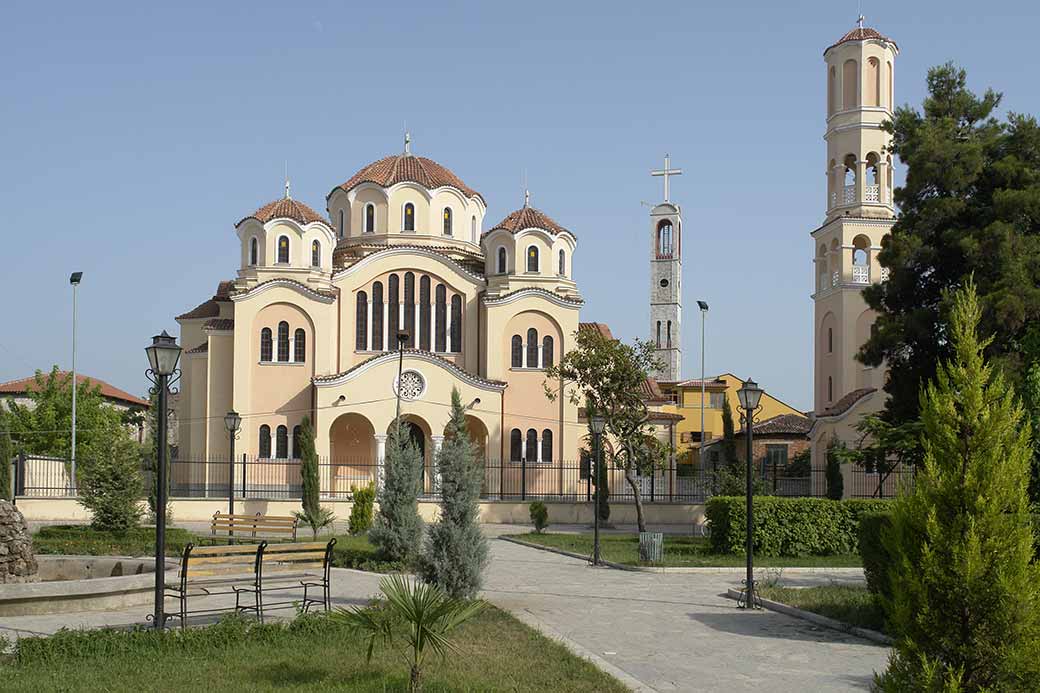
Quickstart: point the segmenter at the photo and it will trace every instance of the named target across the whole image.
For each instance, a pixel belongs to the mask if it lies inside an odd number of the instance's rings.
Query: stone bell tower
[[[681,378],[681,247],[682,227],[680,207],[669,200],[669,176],[681,175],[682,170],[670,168],[670,158],[666,155],[664,169],[650,172],[652,176],[664,177],[664,201],[653,207],[650,214],[650,338],[656,346],[655,355],[664,366],[653,374],[659,381],[675,381]]]

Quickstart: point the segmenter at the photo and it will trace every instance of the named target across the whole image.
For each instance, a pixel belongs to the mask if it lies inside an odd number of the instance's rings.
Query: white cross
[[[668,154],[665,155],[664,168],[661,170],[651,171],[651,176],[662,176],[664,179],[664,201],[669,202],[669,177],[675,175],[682,175],[682,169],[674,169],[670,168],[670,158]]]

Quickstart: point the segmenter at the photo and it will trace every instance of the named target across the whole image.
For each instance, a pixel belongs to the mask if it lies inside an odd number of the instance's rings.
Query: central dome
[[[355,187],[363,183],[371,183],[387,188],[402,182],[413,182],[429,189],[447,186],[457,189],[469,197],[479,197],[483,202],[483,197],[476,191],[468,186],[456,175],[451,170],[428,158],[403,153],[386,157],[365,166],[347,181],[338,187],[348,192]]]

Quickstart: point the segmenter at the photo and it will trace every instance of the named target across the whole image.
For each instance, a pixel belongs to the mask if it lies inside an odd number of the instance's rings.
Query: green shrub
[[[842,500],[844,493],[844,481],[841,466],[841,449],[844,448],[844,443],[834,440],[828,447],[826,455],[825,480],[826,482],[826,497],[833,500]]]
[[[835,500],[814,498],[795,498],[756,496],[754,500],[755,538],[754,550],[758,555],[769,556],[848,555],[857,552],[859,519],[865,512],[884,511],[891,501],[864,499]],[[711,546],[714,553],[743,553],[745,546],[746,518],[746,498],[737,496],[717,496],[707,500],[706,515],[711,528]]]
[[[540,501],[535,501],[530,504],[529,509],[530,518],[536,532],[541,534],[548,525],[548,510],[544,503]]]
[[[892,560],[882,541],[882,533],[891,527],[891,512],[867,512],[860,515],[859,528],[859,553],[863,563],[865,576],[868,588],[872,594],[889,598],[890,594],[887,572]]]
[[[376,488],[374,483],[370,483],[361,487],[351,486],[351,492],[353,504],[349,518],[348,533],[354,536],[367,532],[372,527]]]
[[[155,544],[155,529],[151,527],[139,527],[120,532],[97,530],[88,525],[53,525],[42,527],[33,537],[34,552],[42,554],[92,555],[154,556]],[[187,544],[201,542],[186,529],[168,527],[165,534],[166,555],[180,555]]]
[[[88,465],[81,466],[78,481],[80,495],[79,503],[92,512],[91,524],[95,529],[121,531],[136,527],[140,521],[142,510],[139,503],[144,494],[143,480],[140,473],[140,451],[137,443],[125,435],[118,435],[100,444],[101,454]]]

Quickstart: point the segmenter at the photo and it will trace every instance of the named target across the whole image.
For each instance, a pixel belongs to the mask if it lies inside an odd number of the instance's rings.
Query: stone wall
[[[32,550],[31,538],[28,526],[21,512],[9,501],[0,500],[0,584],[32,582],[38,581],[38,566]]]

